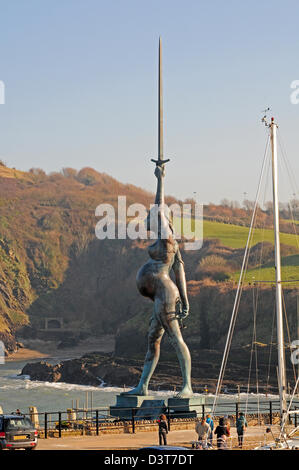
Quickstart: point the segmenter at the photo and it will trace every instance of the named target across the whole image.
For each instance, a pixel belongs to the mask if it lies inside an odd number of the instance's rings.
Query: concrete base
[[[195,396],[188,398],[179,398],[173,397],[166,399],[166,397],[150,396],[142,396],[121,394],[116,397],[116,406],[110,406],[110,415],[124,419],[132,419],[132,409],[135,409],[135,416],[136,420],[141,419],[156,419],[157,414],[157,410],[159,407],[159,414],[163,412],[167,414],[167,408],[169,408],[170,417],[175,418],[194,418],[198,416],[202,416],[203,410],[205,414],[211,410],[211,407],[206,405],[206,397],[202,396]]]
[[[147,400],[148,399],[144,400],[141,406],[137,411],[136,416],[136,420],[143,420],[141,419],[150,420],[157,420],[161,414],[165,414],[166,410],[166,407],[165,400],[161,399],[153,399]]]
[[[168,399],[168,405],[171,417],[182,418],[189,418],[193,417],[202,416],[203,410],[206,414],[206,412],[210,411],[210,406],[208,409],[205,405],[207,399],[203,396],[195,396],[188,398],[178,398],[174,397]]]
[[[150,396],[144,396],[132,395],[120,394],[116,396],[116,406],[110,406],[110,415],[112,416],[119,417],[125,419],[132,419],[132,408],[138,409],[141,407],[144,400],[156,400],[156,397]]]

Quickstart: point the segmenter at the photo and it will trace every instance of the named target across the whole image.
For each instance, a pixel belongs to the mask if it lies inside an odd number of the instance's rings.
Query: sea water
[[[31,381],[29,376],[20,375],[23,368],[27,362],[10,362],[0,365],[0,405],[5,413],[13,412],[17,409],[24,413],[28,413],[30,406],[35,406],[38,412],[45,413],[43,412],[65,411],[77,403],[82,408],[86,402],[86,392],[88,392],[89,408],[91,404],[91,391],[92,393],[92,405],[93,409],[104,409],[115,403],[115,395],[124,390],[119,388],[105,388],[56,382]],[[47,359],[48,363],[52,361]],[[34,360],[29,361],[34,363]]]
[[[96,387],[56,382],[56,383],[36,381],[31,381],[29,376],[20,375],[23,368],[28,361],[24,362],[8,362],[0,365],[0,405],[5,413],[15,412],[17,408],[23,413],[28,414],[30,406],[36,406],[38,413],[65,411],[78,403],[78,408],[83,408],[86,403],[88,391],[88,407],[94,409],[102,410],[103,414],[107,414],[110,405],[114,405],[116,401],[116,395],[125,390],[123,388],[111,387]],[[266,397],[264,394],[242,394],[238,395],[220,395],[216,409],[216,415],[234,415],[236,411],[236,404],[238,404],[239,411],[250,413],[267,413],[269,410],[269,402],[272,401],[272,412],[279,411],[278,396],[271,395]],[[211,393],[205,396],[205,413],[209,412],[213,405],[214,397]],[[173,395],[173,391],[150,392],[151,395],[166,398]],[[294,404],[299,406],[299,402],[297,399]],[[29,361],[38,363],[39,359]],[[54,363],[59,362],[56,357]],[[52,362],[48,358],[47,362]],[[202,414],[200,409],[198,414]]]

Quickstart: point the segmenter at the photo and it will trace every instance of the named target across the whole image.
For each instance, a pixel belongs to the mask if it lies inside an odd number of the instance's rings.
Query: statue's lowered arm
[[[186,277],[185,276],[184,263],[181,256],[179,248],[176,254],[172,270],[174,271],[176,283],[180,294],[182,305],[182,311],[180,316],[183,318],[187,317],[189,313],[189,303],[187,293]]]

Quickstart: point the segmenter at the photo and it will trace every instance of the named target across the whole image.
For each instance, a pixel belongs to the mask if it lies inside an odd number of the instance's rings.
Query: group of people
[[[224,417],[219,418],[219,422],[214,432],[214,423],[210,415],[208,413],[207,417],[204,417],[196,422],[195,430],[198,436],[198,441],[199,445],[204,446],[212,446],[213,440],[213,431],[217,438],[217,449],[227,449],[227,439],[231,436],[230,429],[230,423],[228,419]],[[241,411],[236,421],[236,426],[238,438],[238,444],[241,449],[243,446],[243,439],[245,430],[248,425],[245,416]]]
[[[224,417],[219,418],[219,422],[214,432],[214,422],[209,413],[207,416],[197,420],[195,430],[198,436],[198,445],[202,447],[212,447],[213,439],[213,434],[215,434],[217,438],[217,449],[227,449],[227,440],[230,436],[230,423],[228,419]],[[236,422],[236,426],[238,438],[238,444],[241,449],[243,446],[244,433],[248,425],[244,413],[241,412],[237,418]],[[159,445],[167,445],[168,426],[166,417],[163,413],[158,419]]]
[[[198,446],[203,448],[208,447],[212,447],[213,441],[213,434],[215,434],[217,438],[217,449],[227,449],[227,440],[230,436],[230,423],[227,417],[219,418],[219,422],[214,432],[214,421],[209,413],[207,416],[197,420],[195,428],[198,438]],[[245,431],[248,425],[244,413],[240,413],[236,421],[236,425],[238,437],[238,444],[241,449],[243,446],[243,440]],[[158,419],[159,437],[159,445],[167,445],[168,426],[166,417],[163,413]]]

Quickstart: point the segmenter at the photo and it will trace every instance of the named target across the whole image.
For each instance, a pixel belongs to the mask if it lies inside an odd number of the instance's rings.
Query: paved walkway
[[[144,447],[158,444],[158,432],[140,432],[135,434],[108,434],[96,436],[85,436],[73,437],[40,439],[38,445],[38,450],[97,450],[138,449]],[[171,431],[168,435],[168,445],[178,445],[191,447],[191,442],[197,439],[195,431],[189,430],[180,430],[176,431]],[[244,448],[253,448],[264,442],[266,425],[259,427],[248,427],[244,441]],[[236,448],[237,438],[235,427],[231,429],[232,440],[231,444],[233,448]],[[278,432],[277,427],[271,428],[276,436]],[[271,435],[267,434],[267,441],[271,440]]]

